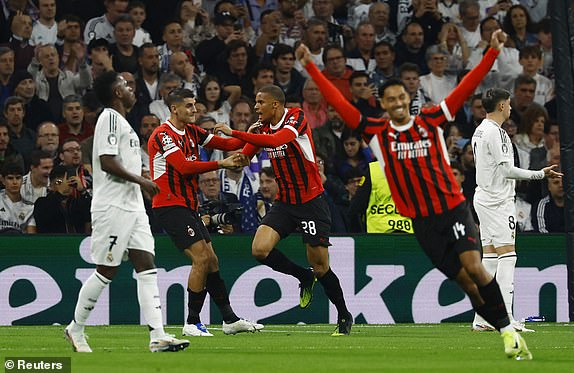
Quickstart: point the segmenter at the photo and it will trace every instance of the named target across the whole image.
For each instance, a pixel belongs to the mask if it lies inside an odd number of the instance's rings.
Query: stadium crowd
[[[158,1],[0,0],[0,185],[0,231],[4,233],[90,233],[91,169],[94,126],[102,108],[91,89],[95,78],[110,69],[119,72],[136,93],[137,103],[126,118],[140,138],[144,176],[151,173],[147,142],[154,129],[169,118],[170,111],[164,100],[174,88],[189,88],[197,98],[196,124],[210,132],[219,122],[244,132],[256,121],[253,100],[258,89],[274,83],[284,91],[288,107],[302,107],[312,129],[319,170],[331,212],[333,233],[378,232],[367,223],[378,214],[388,214],[383,197],[376,193],[370,176],[375,155],[359,134],[345,127],[343,120],[327,103],[296,57],[294,50],[302,40],[310,50],[314,63],[354,106],[373,117],[386,116],[378,101],[378,87],[390,78],[401,78],[411,98],[410,114],[441,102],[467,72],[481,60],[493,32],[500,27],[510,36],[488,76],[444,131],[444,145],[463,194],[472,202],[476,182],[473,153],[469,139],[486,114],[481,102],[483,92],[496,86],[511,91],[512,117],[502,126],[513,142],[516,167],[537,170],[551,164],[560,164],[559,127],[556,117],[550,22],[546,17],[549,0],[401,0],[391,1],[349,0],[166,0]],[[210,232],[223,234],[254,233],[279,190],[265,149],[243,170],[222,170],[202,174],[199,181],[202,217]],[[561,179],[523,181],[517,184],[517,225],[520,232],[564,232],[564,195]],[[202,149],[201,160],[221,160],[228,156],[227,151]],[[150,196],[145,196],[153,232],[162,232],[152,212]],[[410,231],[396,226],[393,231]]]

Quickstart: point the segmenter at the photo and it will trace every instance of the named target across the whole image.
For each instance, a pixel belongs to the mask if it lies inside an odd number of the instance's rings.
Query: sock
[[[514,283],[514,276],[516,263],[517,259],[516,252],[512,252],[506,253],[498,257],[496,276],[497,283],[499,284],[502,295],[510,320],[514,320],[512,311],[513,307]]]
[[[219,309],[223,319],[224,323],[232,323],[238,321],[239,319],[232,309],[229,300],[227,291],[223,280],[220,276],[219,271],[207,274],[206,285],[206,289],[215,303]]]
[[[188,311],[187,324],[195,324],[200,323],[200,319],[199,315],[203,306],[207,292],[206,289],[202,290],[201,292],[197,293],[188,288]]]
[[[499,331],[510,324],[510,322],[499,286],[494,278],[490,283],[482,287],[478,287],[479,292],[485,303],[481,306],[475,308],[476,312]]]
[[[309,270],[298,265],[294,263],[289,259],[281,252],[277,249],[273,248],[270,252],[266,258],[260,261],[263,264],[268,266],[274,270],[278,272],[290,275],[296,277],[301,282],[308,281],[309,277]]]
[[[349,312],[346,306],[345,301],[343,296],[343,292],[338,278],[334,272],[330,268],[322,277],[318,278],[319,281],[322,285],[329,300],[334,304],[337,309],[339,317],[345,316],[349,314]]]
[[[496,273],[497,269],[498,262],[498,258],[496,253],[487,253],[483,254],[482,263],[488,273],[494,277]],[[487,323],[478,313],[475,313],[473,324],[480,324]]]
[[[78,295],[78,298],[74,314],[74,318],[75,324],[81,328],[83,328],[91,312],[95,306],[98,299],[102,292],[111,282],[111,281],[95,271],[94,272],[82,286]]]
[[[139,304],[150,330],[150,339],[156,339],[162,337],[165,335],[163,324],[159,291],[157,283],[157,269],[154,268],[137,273],[137,292]]]

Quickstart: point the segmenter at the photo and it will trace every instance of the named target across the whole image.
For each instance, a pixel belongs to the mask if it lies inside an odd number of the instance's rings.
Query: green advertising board
[[[399,323],[434,323],[454,321],[470,321],[473,315],[468,297],[452,282],[434,268],[411,235],[360,235],[331,237],[330,259],[332,269],[338,274],[350,310],[358,323],[382,324]],[[77,295],[82,283],[94,270],[89,253],[90,238],[78,236],[3,236],[0,240],[0,325],[66,324],[72,318]],[[219,258],[220,270],[229,290],[231,303],[238,315],[265,323],[335,323],[337,310],[328,302],[319,284],[315,289],[315,297],[309,308],[302,310],[298,307],[298,282],[293,278],[273,271],[251,258],[251,236],[217,236],[212,241]],[[517,241],[518,259],[515,282],[515,316],[519,318],[542,314],[550,321],[568,321],[567,287],[565,257],[565,238],[561,235],[520,235]],[[186,285],[191,263],[173,245],[167,236],[156,236],[156,265],[165,321],[170,324],[182,324],[186,311]],[[129,263],[125,263],[108,289],[104,291],[89,320],[90,324],[142,324],[137,298],[135,274]],[[280,243],[278,248],[300,265],[307,266],[301,236],[293,235]],[[207,301],[201,317],[205,323],[220,323],[221,318],[214,304]]]

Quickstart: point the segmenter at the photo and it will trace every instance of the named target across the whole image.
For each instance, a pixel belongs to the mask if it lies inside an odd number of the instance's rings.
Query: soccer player
[[[349,127],[360,130],[374,151],[384,171],[391,190],[391,194],[400,214],[412,218],[415,237],[434,265],[450,279],[456,280],[469,297],[474,309],[501,332],[507,356],[521,360],[530,360],[532,356],[523,339],[514,329],[510,323],[498,284],[482,265],[477,231],[468,206],[449,166],[443,135],[443,128],[453,117],[490,69],[505,41],[506,35],[498,30],[492,35],[491,46],[481,61],[441,103],[431,108],[422,109],[419,115],[413,116],[409,114],[410,98],[402,82],[398,80],[389,80],[380,87],[379,92],[382,108],[386,110],[390,119],[364,117],[336,90],[311,61],[308,49],[302,44],[296,51],[297,57],[317,84],[330,105],[336,109]]]
[[[533,331],[514,319],[512,311],[514,287],[514,275],[517,258],[515,247],[515,239],[517,219],[515,205],[515,180],[537,180],[545,177],[560,178],[562,174],[554,171],[555,165],[549,166],[537,171],[526,170],[514,167],[514,154],[511,140],[505,130],[501,128],[502,124],[509,119],[511,110],[510,92],[502,89],[494,88],[487,91],[481,101],[487,113],[486,117],[476,129],[472,138],[472,146],[475,161],[477,186],[474,198],[474,206],[480,221],[480,235],[483,252],[482,263],[489,273],[496,276],[506,307],[510,321],[515,330],[527,332]],[[477,314],[473,322],[472,329],[476,331],[495,330]]]
[[[65,336],[76,352],[93,352],[85,339],[84,326],[102,291],[110,284],[123,260],[130,259],[137,274],[137,293],[140,306],[150,331],[150,340],[149,347],[152,352],[175,351],[181,350],[189,346],[189,341],[177,339],[164,333],[157,280],[157,272],[154,261],[154,243],[144,206],[142,190],[152,195],[158,192],[159,186],[141,176],[141,160],[139,140],[137,135],[125,118],[127,113],[135,103],[135,95],[123,77],[112,70],[101,75],[94,83],[94,90],[99,101],[106,107],[97,120],[94,136],[93,155],[93,196],[91,208],[93,229],[91,246],[92,258],[96,265],[96,270],[84,283],[79,293],[73,320],[65,329]]]
[[[223,317],[223,332],[228,335],[243,332],[254,332],[263,328],[263,325],[239,318],[231,308],[225,284],[219,273],[218,259],[214,251],[209,233],[202,221],[198,209],[198,174],[222,168],[241,167],[245,156],[237,153],[223,160],[206,162],[200,161],[199,146],[224,150],[234,150],[242,147],[245,143],[236,139],[226,139],[212,134],[193,124],[196,112],[194,95],[189,89],[176,89],[169,94],[166,100],[170,110],[170,118],[154,130],[148,141],[151,177],[159,186],[159,193],[153,198],[152,207],[159,221],[178,249],[191,259],[192,265],[188,280],[188,317],[182,331],[183,335],[194,336],[212,336],[200,319],[200,314],[207,292],[212,297]]]
[[[312,300],[314,284],[317,278],[322,285],[329,300],[336,306],[338,314],[337,330],[333,335],[350,335],[353,318],[346,306],[339,280],[329,266],[328,247],[331,222],[329,209],[323,193],[323,187],[317,165],[310,127],[307,122],[304,112],[299,108],[285,109],[285,96],[280,87],[273,85],[261,87],[256,96],[255,110],[259,117],[258,122],[249,129],[260,133],[241,132],[220,124],[215,127],[215,133],[221,132],[247,142],[242,152],[249,160],[262,146],[267,151],[279,186],[278,198],[263,219],[256,232],[252,245],[252,253],[257,260],[276,271],[296,277],[300,282],[300,308],[306,308]],[[275,247],[279,241],[297,229],[301,229],[307,253],[307,258],[313,269],[306,269],[295,264]]]

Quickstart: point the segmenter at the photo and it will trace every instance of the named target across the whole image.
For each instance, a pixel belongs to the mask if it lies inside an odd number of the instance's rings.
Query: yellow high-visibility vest
[[[384,173],[378,161],[369,163],[371,182],[371,191],[368,206],[366,213],[367,233],[390,233],[399,231],[413,234],[412,222],[410,218],[400,215],[397,210],[394,202],[391,196],[390,188]]]

